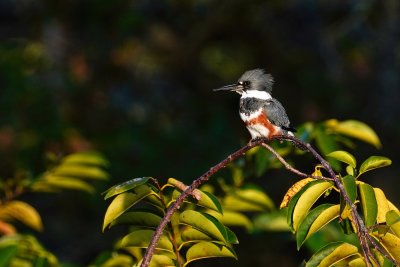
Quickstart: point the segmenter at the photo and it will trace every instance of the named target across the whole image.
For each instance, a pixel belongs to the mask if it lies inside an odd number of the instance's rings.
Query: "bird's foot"
[[[258,137],[251,139],[249,142],[249,144],[256,143],[254,142],[268,141],[268,138],[264,137]]]

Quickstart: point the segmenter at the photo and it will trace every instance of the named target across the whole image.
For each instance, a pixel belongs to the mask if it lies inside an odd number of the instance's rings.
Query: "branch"
[[[193,182],[190,186],[185,189],[175,201],[168,209],[165,214],[162,220],[156,229],[153,235],[148,247],[142,260],[141,267],[147,267],[151,260],[151,258],[154,253],[157,244],[161,236],[164,229],[170,221],[172,216],[175,212],[180,207],[183,202],[185,198],[192,194],[195,189],[210,178],[210,177],[221,169],[225,167],[231,162],[243,155],[250,149],[259,145],[266,140],[260,140],[259,140],[248,143],[246,146],[245,146],[230,155],[201,176],[195,180]]]
[[[356,229],[356,233],[360,241],[367,266],[371,266],[372,261],[378,266],[380,265],[372,254],[369,247],[369,243],[383,255],[397,265],[400,265],[396,260],[383,249],[377,245],[370,235],[361,217],[357,211],[356,205],[351,201],[344,188],[339,177],[334,171],[331,166],[311,145],[291,136],[276,136],[270,139],[259,139],[250,141],[248,144],[230,155],[194,181],[190,186],[186,188],[168,209],[153,235],[142,261],[140,267],[148,267],[155,250],[157,244],[165,228],[170,221],[173,214],[179,209],[183,202],[189,195],[193,195],[195,189],[208,180],[213,175],[221,169],[226,167],[230,163],[244,154],[253,147],[262,146],[267,149],[284,165],[286,169],[300,176],[333,181],[339,190],[341,195],[350,208],[352,217],[353,217]],[[270,146],[266,143],[273,140],[288,141],[293,143],[296,147],[309,152],[319,161],[325,170],[329,173],[330,177],[323,177],[308,175],[299,171],[291,166]]]

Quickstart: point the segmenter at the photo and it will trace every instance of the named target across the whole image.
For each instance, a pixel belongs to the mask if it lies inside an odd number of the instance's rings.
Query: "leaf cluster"
[[[217,257],[226,257],[237,258],[232,245],[239,243],[237,237],[222,221],[224,217],[221,204],[213,194],[200,190],[196,190],[192,197],[190,197],[172,218],[167,228],[163,233],[156,247],[156,251],[149,266],[185,266],[194,261],[206,258]],[[116,245],[117,253],[94,262],[92,266],[111,266],[125,258],[129,255],[131,260],[134,264],[139,265],[143,256],[143,252],[147,247],[154,232],[168,208],[186,187],[183,183],[173,178],[169,179],[167,184],[161,187],[155,179],[150,177],[142,177],[133,179],[111,188],[105,192],[105,199],[112,199],[104,217],[103,229],[120,225],[129,225],[129,233],[119,240]]]
[[[400,244],[398,225],[399,209],[388,200],[382,190],[366,183],[361,180],[363,174],[374,169],[390,165],[391,161],[387,157],[375,156],[369,157],[357,169],[357,163],[354,156],[345,151],[334,151],[327,155],[346,165],[346,175],[340,178],[349,199],[360,210],[369,233],[383,248],[392,258],[399,262],[400,254],[398,248]],[[337,197],[338,203],[326,203],[322,199],[334,193],[339,191],[333,182],[309,178],[305,178],[294,185],[287,192],[280,207],[287,207],[287,219],[288,223],[295,234],[298,250],[309,239],[319,231],[323,230],[331,222],[336,220],[345,234],[357,234],[356,222],[351,213],[349,205],[345,203],[342,196]],[[358,244],[352,244],[348,242],[340,241],[326,244],[315,253],[305,266],[329,266],[333,265],[360,266],[367,266],[364,257],[357,246]],[[393,265],[381,252],[372,247],[370,247],[378,261],[386,266]],[[322,176],[321,169],[317,166],[312,176]]]

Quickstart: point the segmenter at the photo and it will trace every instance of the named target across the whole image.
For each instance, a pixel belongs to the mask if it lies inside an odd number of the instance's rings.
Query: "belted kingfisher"
[[[280,102],[271,96],[272,90],[272,86],[274,81],[272,75],[268,74],[262,69],[253,69],[245,72],[235,84],[227,85],[213,91],[227,90],[236,92],[241,95],[239,112],[241,119],[245,122],[246,126],[250,133],[253,140],[259,138],[267,138],[269,139],[274,136],[285,135],[294,136],[293,133],[297,130],[289,126],[290,122],[284,108]]]

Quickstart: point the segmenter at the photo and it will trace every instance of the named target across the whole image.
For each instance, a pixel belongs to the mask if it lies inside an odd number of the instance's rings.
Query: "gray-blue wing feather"
[[[284,129],[285,130],[292,130],[294,129],[290,127],[290,122],[285,110],[281,103],[276,99],[272,97],[265,106],[266,112],[267,112],[267,116],[271,122],[272,123]]]

